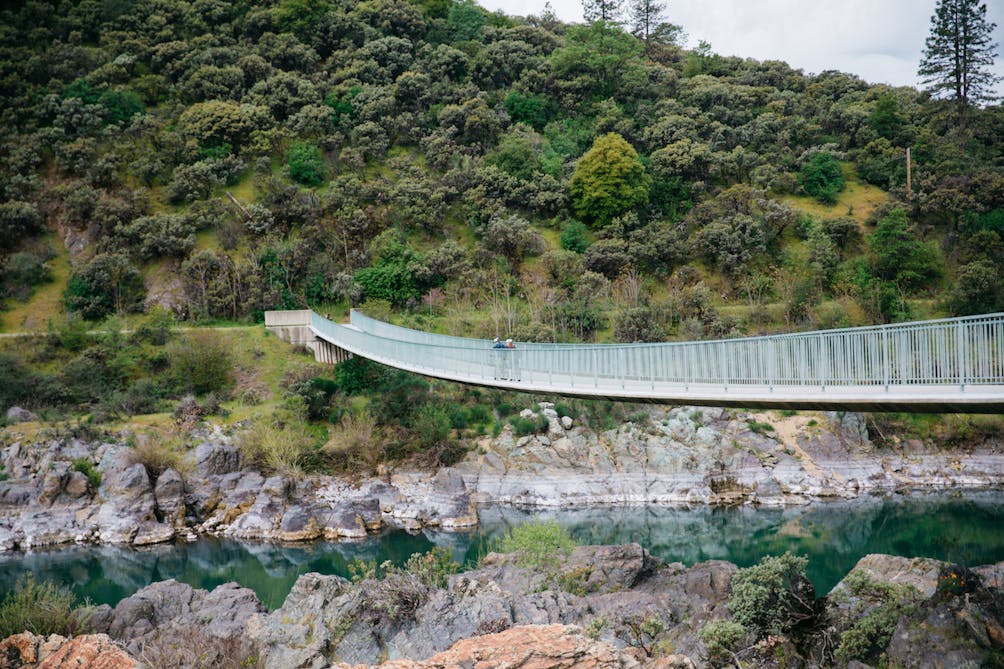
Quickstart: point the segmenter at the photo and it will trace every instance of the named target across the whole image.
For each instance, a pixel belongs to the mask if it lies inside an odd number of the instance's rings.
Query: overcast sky
[[[688,36],[687,46],[694,46],[701,40],[709,41],[716,53],[766,60],[783,60],[809,74],[834,69],[855,74],[872,83],[887,83],[895,85],[918,85],[916,73],[936,1],[926,0],[668,0],[666,16],[669,22],[682,26]],[[484,7],[514,15],[540,14],[546,0],[478,0]],[[554,11],[563,21],[582,22],[581,0],[550,0]],[[1004,0],[988,0],[988,20],[997,24],[993,40],[999,45],[1004,41]],[[994,68],[998,75],[1004,75],[1004,58],[998,55]]]

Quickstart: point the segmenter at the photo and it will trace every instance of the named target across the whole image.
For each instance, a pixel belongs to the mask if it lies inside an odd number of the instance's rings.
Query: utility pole
[[[912,198],[911,173],[912,169],[911,160],[911,148],[906,146],[906,182],[907,194],[908,198]]]

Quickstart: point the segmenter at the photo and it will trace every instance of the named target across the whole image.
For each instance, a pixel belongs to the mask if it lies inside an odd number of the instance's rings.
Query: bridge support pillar
[[[347,351],[324,340],[316,339],[312,344],[312,348],[317,362],[332,364],[337,364],[346,361],[353,355]]]

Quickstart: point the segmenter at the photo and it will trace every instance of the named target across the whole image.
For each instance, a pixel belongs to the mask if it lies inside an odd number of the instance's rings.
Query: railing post
[[[650,373],[651,385],[653,392],[655,389],[655,347],[648,347],[649,355],[649,359]]]
[[[828,355],[829,351],[825,350],[824,344],[825,338],[821,335],[817,335],[818,346],[819,350],[819,374],[821,389],[825,394],[826,388],[826,377],[829,365],[828,364]]]
[[[883,327],[882,351],[883,369],[883,381],[886,394],[889,392],[890,375],[889,364],[889,356],[888,329]]]
[[[689,392],[689,381],[691,376],[690,359],[694,345],[685,345],[684,368],[684,376],[685,392]]]
[[[965,371],[965,361],[967,357],[964,350],[965,342],[963,331],[963,325],[960,321],[956,321],[956,352],[958,371],[958,379],[961,393],[965,391],[966,378]]]

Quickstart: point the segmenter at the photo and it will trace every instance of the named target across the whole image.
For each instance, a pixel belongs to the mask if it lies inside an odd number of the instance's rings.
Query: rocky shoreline
[[[0,643],[0,668],[66,666],[47,662],[52,658],[107,656],[107,662],[87,666],[261,667],[267,669],[379,666],[384,668],[451,667],[655,667],[685,669],[734,666],[780,669],[844,666],[865,669],[876,666],[955,668],[989,666],[1004,653],[1004,563],[969,569],[929,559],[868,555],[824,598],[815,599],[811,584],[794,583],[811,620],[770,633],[747,624],[744,635],[729,640],[727,654],[710,628],[739,620],[734,601],[736,566],[714,560],[690,566],[663,563],[636,544],[618,546],[583,546],[541,564],[527,564],[524,554],[489,554],[476,569],[447,577],[436,572],[396,571],[383,578],[357,581],[311,573],[300,576],[281,608],[266,612],[252,591],[230,582],[208,592],[171,580],[152,584],[113,607],[101,606],[87,614],[94,634],[71,640],[18,635]]]
[[[135,458],[128,433],[106,443],[71,439],[11,439],[0,453],[0,552],[74,543],[149,544],[206,533],[239,539],[278,541],[357,539],[384,528],[462,530],[478,525],[478,507],[490,504],[556,508],[635,504],[662,505],[682,504],[788,506],[823,499],[847,499],[878,492],[956,488],[997,489],[1004,487],[1004,444],[989,442],[943,450],[914,440],[881,449],[870,440],[861,414],[803,414],[785,417],[703,408],[654,409],[615,429],[598,432],[556,413],[552,404],[543,403],[523,413],[547,426],[538,433],[519,437],[507,425],[496,438],[483,437],[458,465],[435,472],[395,471],[383,477],[357,480],[315,475],[298,480],[266,475],[245,466],[231,436],[218,426],[197,431],[184,468],[152,472]],[[86,473],[89,469],[101,474],[99,487]]]

